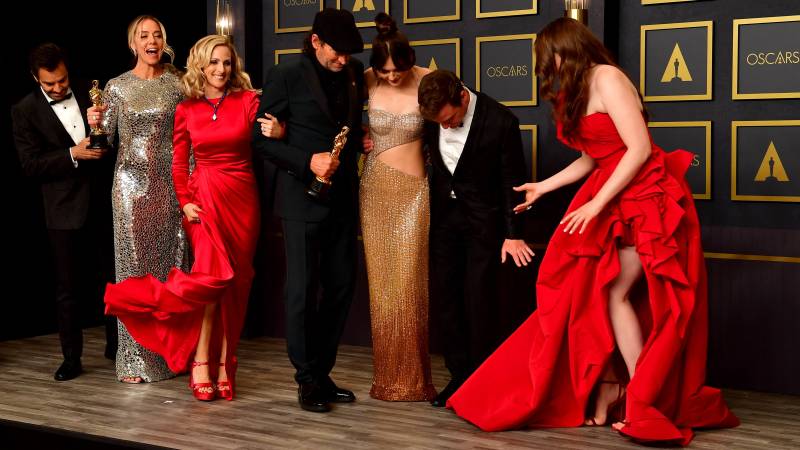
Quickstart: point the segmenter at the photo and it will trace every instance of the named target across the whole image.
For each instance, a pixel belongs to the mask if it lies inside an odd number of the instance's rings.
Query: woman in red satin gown
[[[624,408],[613,428],[636,441],[688,445],[694,428],[733,427],[740,422],[728,409],[719,390],[704,386],[707,339],[707,287],[699,224],[690,190],[683,176],[693,157],[683,149],[668,154],[651,142],[638,92],[601,43],[581,23],[564,17],[549,24],[536,36],[536,72],[542,78],[541,91],[544,98],[553,101],[559,139],[583,153],[576,161],[549,179],[515,188],[526,191],[526,202],[514,209],[522,213],[541,195],[588,176],[555,232],[540,267],[537,283],[538,309],[495,351],[447,402],[458,415],[487,431],[543,427],[568,427],[606,424],[617,403]]]
[[[164,283],[151,276],[133,277],[108,287],[105,294],[106,314],[118,315],[137,342],[164,356],[171,370],[177,373],[187,370],[190,359],[194,356],[190,385],[194,396],[200,400],[232,399],[236,366],[236,350],[243,324],[253,273],[252,262],[259,230],[258,194],[251,161],[251,133],[259,101],[233,45],[223,36],[207,36],[194,44],[187,61],[187,73],[181,78],[181,87],[187,99],[178,105],[175,115],[173,145],[173,177],[176,194],[184,216],[183,224],[192,247],[194,259],[190,274],[173,267]],[[268,136],[279,132],[280,126],[273,120],[262,119],[262,131]],[[190,170],[190,152],[194,159],[194,168]]]

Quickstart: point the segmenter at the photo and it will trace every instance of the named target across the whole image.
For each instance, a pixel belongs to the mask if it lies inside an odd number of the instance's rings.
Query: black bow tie
[[[49,102],[50,106],[55,105],[61,102],[69,99],[72,98],[72,93],[67,93],[62,99],[58,100],[50,100]]]

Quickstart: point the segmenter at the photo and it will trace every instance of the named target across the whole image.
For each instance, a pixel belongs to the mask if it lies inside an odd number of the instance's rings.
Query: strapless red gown
[[[175,189],[181,208],[188,202],[198,204],[203,211],[200,223],[183,222],[193,253],[193,263],[190,274],[173,267],[164,283],[152,276],[134,277],[108,286],[105,295],[106,313],[119,317],[137,342],[163,356],[173,372],[185,371],[196,349],[205,306],[216,302],[221,312],[221,323],[215,323],[213,338],[223,331],[228,346],[226,367],[229,377],[233,376],[236,350],[244,320],[250,288],[254,272],[252,266],[260,220],[258,194],[251,161],[251,131],[259,101],[256,92],[241,91],[228,94],[216,111],[217,120],[211,120],[215,109],[204,99],[190,99],[179,104],[175,113],[173,175]],[[193,172],[189,176],[189,156],[190,150],[196,160]],[[211,348],[211,355],[219,354],[219,348]]]
[[[678,150],[668,154],[654,144],[651,156],[627,187],[592,221],[583,234],[566,234],[561,224],[554,233],[540,267],[537,283],[537,309],[476,371],[447,403],[458,415],[486,431],[544,427],[576,427],[584,423],[589,396],[607,366],[616,345],[608,313],[608,288],[619,272],[617,241],[633,239],[641,260],[647,289],[640,298],[630,299],[637,309],[645,342],[634,376],[627,385],[626,412],[629,423],[620,432],[639,441],[668,441],[685,445],[693,438],[692,428],[734,427],[740,422],[728,409],[719,390],[704,386],[707,343],[707,282],[697,214],[684,175],[693,157],[689,152]],[[610,176],[627,149],[608,114],[597,112],[582,119],[579,140],[567,143],[594,158],[597,165],[569,205],[570,212],[592,199]]]

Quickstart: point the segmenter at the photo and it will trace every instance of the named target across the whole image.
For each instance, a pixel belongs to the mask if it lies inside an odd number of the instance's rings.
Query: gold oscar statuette
[[[327,178],[316,176],[307,190],[307,194],[316,199],[321,200],[327,200],[329,192],[332,182]],[[347,141],[347,135],[350,130],[348,126],[344,126],[340,132],[335,137],[333,143],[333,147],[330,153],[331,159],[338,159],[340,153]]]
[[[94,150],[105,150],[109,148],[108,135],[103,129],[101,124],[97,124],[91,128],[90,137],[90,142],[87,148]],[[90,101],[91,101],[94,107],[100,107],[102,104],[102,97],[103,91],[99,88],[99,84],[98,80],[92,80],[92,87],[89,92]]]

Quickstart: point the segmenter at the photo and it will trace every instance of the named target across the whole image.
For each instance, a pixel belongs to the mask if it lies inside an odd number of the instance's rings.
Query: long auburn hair
[[[588,102],[590,69],[595,65],[602,64],[610,65],[622,70],[606,47],[592,33],[586,26],[571,18],[558,18],[544,27],[536,37],[535,46],[536,63],[535,72],[541,78],[540,95],[553,104],[553,118],[562,124],[562,133],[565,138],[571,139],[576,137],[581,118],[585,115]],[[560,67],[556,68],[555,54],[561,58]]]

